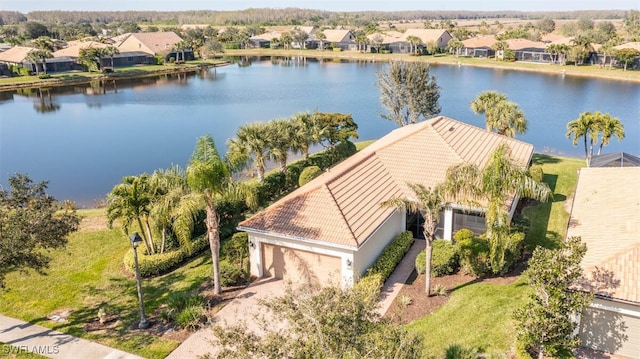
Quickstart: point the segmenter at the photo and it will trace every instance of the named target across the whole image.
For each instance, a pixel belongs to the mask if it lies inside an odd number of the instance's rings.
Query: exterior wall
[[[364,243],[360,247],[356,253],[353,263],[354,271],[357,276],[364,274],[369,267],[375,262],[385,247],[400,233],[406,229],[406,212],[403,210],[398,210],[384,222],[382,226]]]
[[[341,261],[341,284],[345,286],[353,283],[353,268],[355,248],[331,246],[316,242],[298,240],[259,233],[248,232],[249,242],[250,274],[259,278],[264,276],[262,260],[263,261],[264,255],[262,252],[264,243],[325,255],[339,257]]]
[[[589,308],[582,313],[579,328],[579,335],[583,346],[593,349],[631,358],[640,358],[640,305],[635,305],[610,301],[598,298],[595,298]]]
[[[133,36],[129,36],[123,43],[118,46],[119,52],[134,51],[141,51],[153,55],[155,55],[154,51],[149,48],[136,38]],[[171,48],[168,48],[167,51],[171,51]]]

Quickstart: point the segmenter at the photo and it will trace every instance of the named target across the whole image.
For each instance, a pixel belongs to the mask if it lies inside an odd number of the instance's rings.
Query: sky
[[[110,0],[106,1],[88,0],[0,0],[0,10],[18,11],[24,13],[43,10],[85,11],[116,11],[139,10],[172,11],[197,10],[218,10],[222,11],[239,10],[250,8],[272,8],[276,9],[292,7],[333,11],[364,11],[368,10],[383,11],[422,10],[468,10],[472,11],[493,10],[540,11],[602,10],[619,10],[640,9],[640,0],[459,0],[432,1],[402,0],[260,0],[136,0]]]

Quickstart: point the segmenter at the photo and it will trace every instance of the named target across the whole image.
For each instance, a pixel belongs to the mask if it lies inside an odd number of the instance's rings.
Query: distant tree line
[[[27,21],[34,21],[46,23],[84,22],[108,23],[112,22],[163,23],[177,25],[189,23],[203,23],[222,26],[251,24],[258,23],[264,26],[279,25],[344,25],[357,26],[360,22],[379,21],[402,21],[454,19],[495,19],[505,18],[528,19],[541,19],[546,17],[557,19],[576,19],[580,18],[603,19],[623,19],[626,15],[626,10],[594,10],[551,12],[493,11],[431,11],[427,10],[407,11],[395,11],[389,12],[379,11],[335,12],[319,10],[293,8],[279,9],[263,8],[232,11],[200,10],[182,11],[35,11],[24,14],[12,11],[0,11],[1,24],[15,24]]]

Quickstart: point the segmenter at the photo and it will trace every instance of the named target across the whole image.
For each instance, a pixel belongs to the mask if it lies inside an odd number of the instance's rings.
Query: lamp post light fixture
[[[138,295],[140,310],[140,314],[141,318],[138,327],[141,329],[145,329],[149,327],[149,324],[145,316],[145,313],[143,297],[139,267],[138,263],[137,248],[142,241],[143,241],[139,234],[136,232],[130,236],[130,240],[133,248],[134,256],[135,271],[137,286]]]

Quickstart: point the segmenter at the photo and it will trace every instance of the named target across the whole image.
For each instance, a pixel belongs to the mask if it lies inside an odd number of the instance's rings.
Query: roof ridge
[[[333,205],[336,207],[339,212],[344,224],[345,224],[351,234],[352,239],[358,246],[358,241],[353,230],[350,225],[341,207],[339,206],[337,201],[333,193],[327,184],[328,183],[324,183],[322,187],[326,190],[331,197]]]

